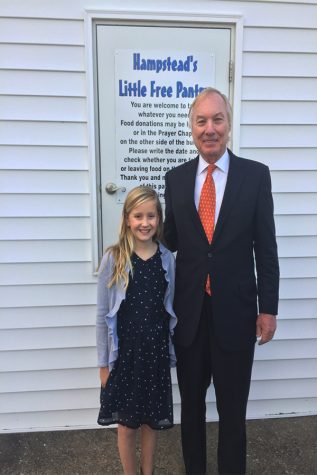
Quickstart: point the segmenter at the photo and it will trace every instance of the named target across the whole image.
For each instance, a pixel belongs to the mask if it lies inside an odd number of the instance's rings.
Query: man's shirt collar
[[[216,164],[217,168],[227,174],[228,173],[229,165],[229,154],[227,148],[225,152],[221,157],[219,158],[215,164]],[[199,162],[197,171],[197,175],[198,175],[205,171],[209,164],[199,155]]]

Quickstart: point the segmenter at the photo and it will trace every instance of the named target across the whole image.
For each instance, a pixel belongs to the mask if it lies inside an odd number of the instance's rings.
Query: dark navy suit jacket
[[[229,171],[223,200],[211,245],[207,241],[194,201],[195,180],[198,163],[198,157],[167,172],[166,178],[165,201],[166,205],[164,229],[165,241],[170,250],[177,251],[176,264],[176,281],[174,307],[178,322],[175,332],[175,343],[185,347],[190,345],[196,334],[204,297],[204,286],[208,272],[211,277],[213,316],[215,331],[221,346],[225,349],[245,349],[255,342],[256,329],[255,325],[258,312],[276,315],[278,311],[279,270],[273,213],[273,205],[269,168],[263,164],[235,156],[229,149]]]

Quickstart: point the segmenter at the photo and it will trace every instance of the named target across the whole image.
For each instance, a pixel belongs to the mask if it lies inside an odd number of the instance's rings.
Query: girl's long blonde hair
[[[161,239],[163,234],[163,217],[161,204],[158,195],[151,187],[143,186],[138,186],[130,191],[127,196],[123,207],[119,231],[119,242],[111,246],[107,250],[112,254],[114,261],[114,267],[112,277],[108,285],[109,288],[123,280],[125,289],[127,288],[129,280],[129,271],[133,271],[131,260],[131,257],[134,250],[134,238],[130,228],[127,224],[128,217],[134,208],[139,206],[147,201],[155,201],[157,211],[159,219],[157,231],[153,238],[154,239]]]

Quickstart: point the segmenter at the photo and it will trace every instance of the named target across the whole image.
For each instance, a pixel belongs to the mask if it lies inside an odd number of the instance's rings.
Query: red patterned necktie
[[[209,243],[211,243],[213,235],[215,220],[216,196],[215,184],[213,179],[212,174],[216,167],[214,164],[208,166],[206,178],[202,188],[200,198],[198,212],[206,235]],[[208,294],[211,295],[210,276],[208,275],[205,289]]]

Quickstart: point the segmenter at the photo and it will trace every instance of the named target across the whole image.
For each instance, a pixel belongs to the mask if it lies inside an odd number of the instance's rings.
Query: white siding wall
[[[92,5],[84,1],[2,0],[0,8],[0,176],[0,324],[1,332],[0,355],[0,430],[26,430],[94,425],[98,406],[98,384],[94,332],[96,289],[91,263],[92,258],[86,69],[85,60],[84,8]],[[173,12],[240,13],[244,15],[244,30],[240,152],[242,156],[256,159],[269,165],[272,175],[281,271],[281,298],[279,328],[274,342],[257,349],[249,407],[249,417],[317,413],[317,96],[317,2],[301,2],[174,0]],[[131,2],[124,0],[119,5],[123,10],[168,11],[171,4],[163,0]],[[116,2],[95,0],[94,8],[117,8]],[[216,419],[213,390],[209,395],[209,419]],[[179,398],[175,384],[175,417],[179,420]]]
[[[296,5],[280,5],[278,14],[273,15],[275,25],[246,22],[244,41],[240,149],[242,156],[254,158],[267,164],[271,168],[281,272],[279,323],[275,341],[263,348],[258,348],[253,375],[254,380],[250,396],[249,414],[257,416],[261,414],[274,415],[317,412],[317,204],[317,34],[317,6],[302,5],[301,15]],[[299,16],[295,25],[294,15],[297,10]]]

